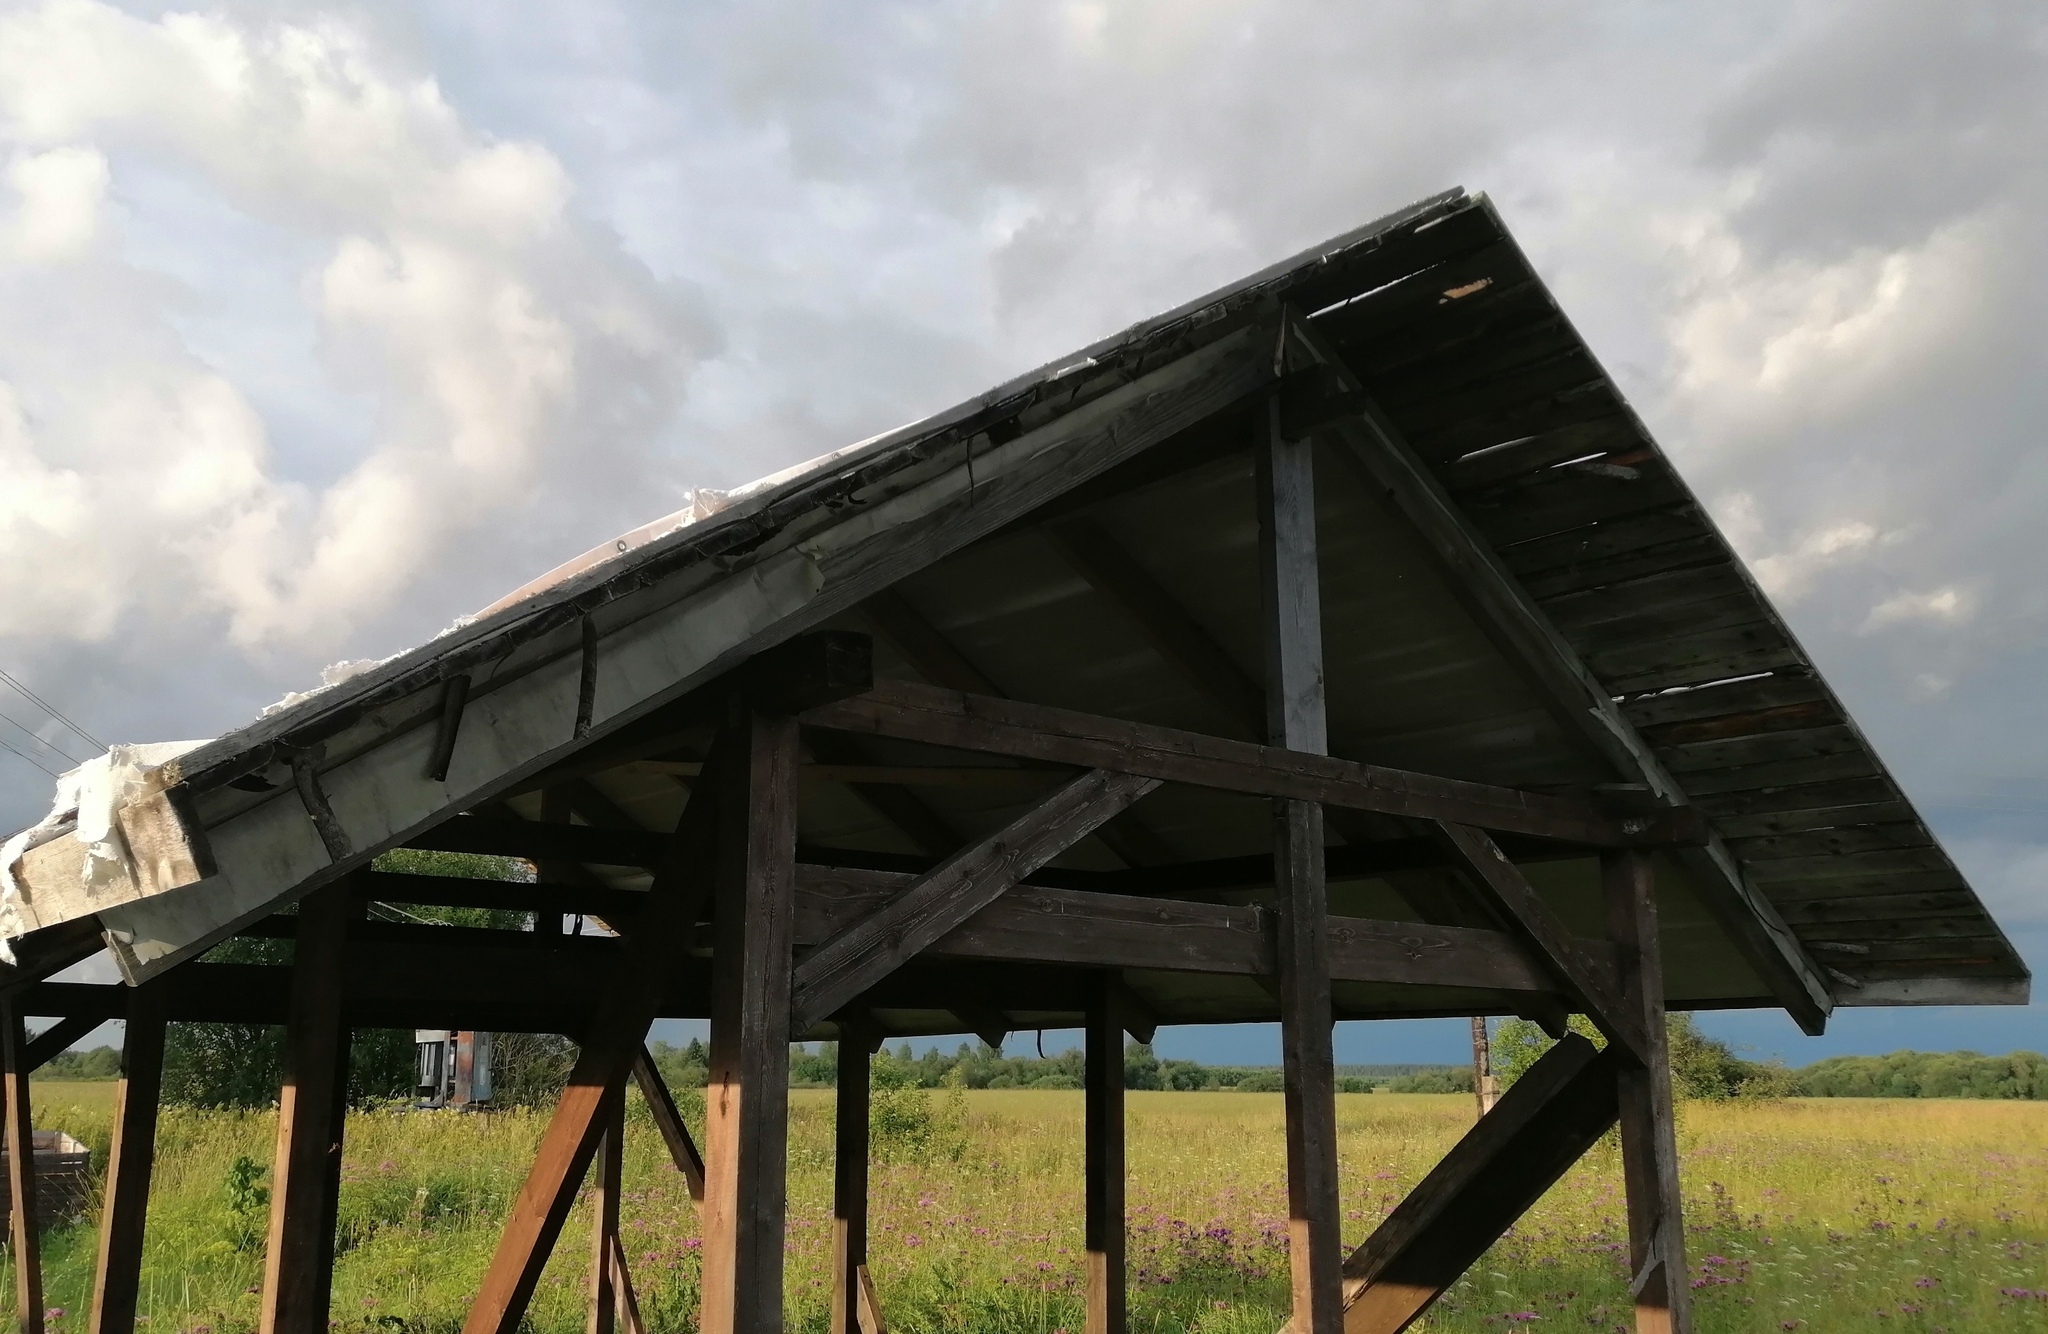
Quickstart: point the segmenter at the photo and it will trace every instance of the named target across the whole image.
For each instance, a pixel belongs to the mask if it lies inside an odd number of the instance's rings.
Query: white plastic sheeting
[[[15,963],[10,941],[24,932],[19,908],[21,889],[13,869],[28,849],[60,837],[74,837],[86,846],[82,875],[89,894],[108,883],[125,881],[134,875],[130,855],[117,818],[122,807],[143,791],[146,773],[205,743],[204,739],[176,742],[117,745],[58,777],[52,808],[41,821],[0,844],[0,962]]]

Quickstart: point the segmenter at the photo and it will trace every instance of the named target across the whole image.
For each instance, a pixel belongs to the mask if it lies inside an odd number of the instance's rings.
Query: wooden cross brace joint
[[[1628,1006],[1611,971],[1587,954],[1519,870],[1485,831],[1447,821],[1437,821],[1438,836],[1455,866],[1466,873],[1507,923],[1562,982],[1568,994],[1621,1055],[1635,1067],[1648,1066],[1653,1045],[1640,1015]]]
[[[945,860],[903,892],[809,954],[796,966],[790,1017],[792,1035],[802,1035],[962,924],[1070,847],[1160,785],[1157,779],[1094,769],[1074,778],[1001,830]]]

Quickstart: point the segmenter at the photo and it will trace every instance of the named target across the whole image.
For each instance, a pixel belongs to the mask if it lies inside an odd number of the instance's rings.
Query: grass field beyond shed
[[[1839,1100],[1683,1104],[1679,1125],[1701,1330],[2048,1330],[2048,1103]],[[893,1331],[1077,1331],[1080,1322],[1081,1095],[1073,1091],[879,1091],[871,1265]],[[1286,1278],[1281,1098],[1271,1093],[1130,1094],[1131,1328],[1272,1334],[1284,1316]],[[544,1123],[540,1115],[392,1112],[356,1114],[349,1122],[334,1314],[338,1329],[455,1331]],[[166,1109],[160,1133],[144,1302],[155,1334],[224,1334],[254,1328],[273,1115]],[[1429,1330],[1477,1331],[1527,1325],[1608,1331],[1629,1329],[1618,1154],[1603,1144],[1493,1250],[1425,1322]],[[1469,1097],[1383,1094],[1340,1097],[1346,1246],[1360,1240],[1472,1121]],[[696,1227],[686,1191],[637,1105],[628,1132],[623,1232],[651,1329],[695,1329]],[[832,1093],[800,1090],[793,1095],[788,1306],[791,1329],[825,1329]],[[96,1238],[89,1217],[46,1237],[49,1304],[65,1311],[53,1327],[83,1326]],[[581,1331],[587,1218],[579,1211],[543,1284],[530,1321],[534,1331]],[[63,1128],[105,1152],[112,1085],[46,1083],[37,1091],[37,1125]]]

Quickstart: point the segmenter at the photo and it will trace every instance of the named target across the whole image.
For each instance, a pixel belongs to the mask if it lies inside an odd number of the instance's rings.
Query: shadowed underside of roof
[[[1657,864],[1668,993],[1681,1006],[2024,1001],[2028,972],[1739,561],[1566,319],[1486,201],[1452,192],[1333,242],[929,420],[885,437],[533,595],[354,681],[188,755],[160,777],[189,826],[209,832],[222,869],[195,882],[40,917],[45,927],[95,909],[134,977],[177,961],[390,845],[445,843],[458,813],[585,824],[627,835],[673,827],[707,738],[662,710],[752,655],[807,629],[844,628],[874,635],[877,675],[1227,738],[1263,740],[1265,705],[1253,433],[1270,400],[1318,442],[1314,468],[1331,755],[1533,792],[1704,810],[1715,844]],[[1057,784],[1061,772],[898,741],[809,731],[799,839],[808,857],[914,869],[998,828]],[[1063,884],[1249,904],[1270,886],[1270,816],[1264,799],[1169,783],[1054,863]],[[1331,910],[1350,917],[1457,925],[1458,881],[1402,817],[1331,810]],[[1273,999],[1252,979],[1159,971],[1132,980],[1167,1021],[1270,1018]],[[1582,937],[1603,935],[1597,865],[1586,849],[1524,841],[1509,849],[1554,910]],[[1339,983],[1338,1014],[1460,1013],[1502,1007],[1481,989]],[[455,676],[470,700],[446,779],[416,776]],[[619,890],[648,883],[631,864],[583,857],[573,873]],[[1320,362],[1311,375],[1272,350],[1283,327]],[[309,830],[305,774],[326,783],[327,823]],[[903,1010],[900,1029],[950,1023]]]

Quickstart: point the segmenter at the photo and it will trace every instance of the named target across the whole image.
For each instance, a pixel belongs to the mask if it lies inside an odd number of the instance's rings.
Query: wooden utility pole
[[[1474,1015],[1471,1020],[1473,1084],[1478,1113],[1482,1117],[1492,1110],[1499,1096],[1497,1079],[1493,1071],[1491,1045],[1486,1016]]]

